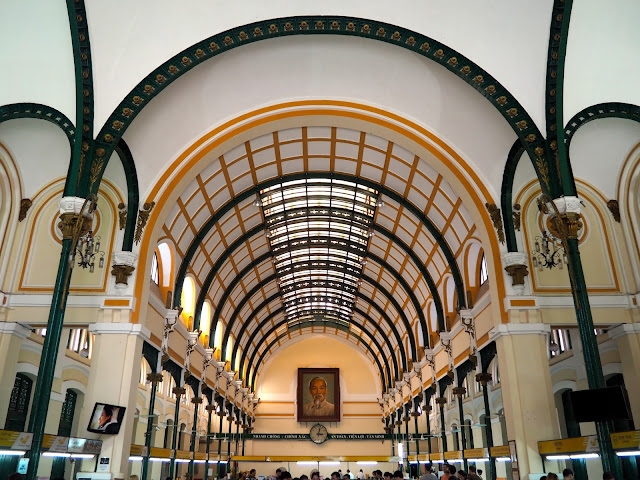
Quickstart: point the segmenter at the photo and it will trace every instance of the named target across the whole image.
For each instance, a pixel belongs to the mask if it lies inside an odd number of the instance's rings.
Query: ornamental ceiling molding
[[[437,163],[438,168],[443,168],[455,191],[462,192],[467,201],[465,205],[474,205],[470,211],[474,221],[479,222],[488,236],[486,250],[493,256],[495,265],[499,263],[499,250],[491,222],[483,204],[492,197],[481,180],[459,155],[444,142],[422,127],[396,115],[377,108],[348,102],[325,100],[311,100],[285,103],[259,109],[236,118],[210,131],[185,150],[161,175],[147,198],[155,200],[157,205],[149,219],[149,225],[143,237],[141,248],[147,252],[153,236],[158,237],[161,233],[159,220],[164,221],[184,188],[175,188],[195,178],[206,165],[200,163],[205,156],[213,158],[239,145],[236,138],[244,139],[255,138],[251,132],[265,133],[277,131],[280,126],[297,124],[306,116],[305,125],[321,119],[325,126],[328,118],[334,118],[360,129],[363,124],[372,126],[375,132],[394,131],[394,137],[414,145],[418,152]],[[498,275],[494,286],[499,296],[504,290],[503,278]],[[397,194],[383,191],[383,195],[393,195],[408,208],[413,207]],[[144,284],[143,279],[138,279],[136,289],[138,295],[142,295]],[[241,194],[235,195],[236,200],[241,195],[249,199],[251,195],[248,188]],[[414,208],[417,219],[427,218],[418,210]],[[452,266],[456,268],[454,257],[450,255]],[[504,316],[503,306],[497,306],[501,311],[500,315]],[[464,293],[457,297],[464,302]],[[148,262],[151,258],[142,258],[142,262]],[[140,265],[143,272],[147,267]]]
[[[407,49],[442,66],[463,80],[482,95],[497,109],[526,147],[532,159],[536,158],[544,163],[544,138],[529,115],[519,102],[494,77],[470,60],[444,44],[422,34],[387,23],[358,18],[335,16],[295,16],[262,21],[237,27],[215,35],[193,45],[174,56],[152,72],[132,89],[110,116],[96,138],[96,151],[105,152],[107,159],[122,136],[139,112],[157,95],[185,73],[206,60],[242,45],[271,38],[299,35],[327,34],[353,36],[381,41]],[[97,190],[95,183],[93,189]]]

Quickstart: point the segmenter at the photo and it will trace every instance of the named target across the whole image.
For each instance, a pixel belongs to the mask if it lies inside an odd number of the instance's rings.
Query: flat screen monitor
[[[576,422],[594,422],[614,420],[625,420],[630,418],[627,395],[626,391],[623,386],[619,385],[605,388],[577,391],[571,392],[570,397]]]
[[[119,406],[103,403],[96,403],[91,416],[87,430],[94,433],[111,434],[117,434],[119,431],[123,420],[126,407]]]

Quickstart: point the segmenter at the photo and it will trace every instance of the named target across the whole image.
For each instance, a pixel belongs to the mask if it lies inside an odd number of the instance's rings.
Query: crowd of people
[[[469,466],[469,471],[457,470],[455,466],[447,464],[442,465],[442,475],[438,478],[436,470],[428,463],[425,467],[425,472],[420,476],[419,480],[483,480],[483,471],[473,466]],[[404,480],[405,474],[401,470],[397,470],[393,473],[379,470],[374,470],[370,476],[366,475],[361,468],[355,476],[350,470],[343,474],[341,470],[332,472],[330,476],[330,480],[364,480],[368,478],[375,480]],[[293,477],[285,468],[277,468],[275,475],[269,477],[269,480],[320,480],[320,474],[317,470],[311,471],[311,479],[304,474],[299,477]],[[256,469],[252,469],[248,472],[240,472],[238,475],[238,480],[257,480]],[[567,468],[563,470],[563,480],[577,480],[572,470]],[[550,472],[540,478],[540,480],[560,480],[557,474]],[[19,473],[13,473],[7,477],[7,480],[23,480],[24,476]],[[616,480],[615,476],[610,472],[604,472],[603,476],[603,480]],[[139,480],[138,475],[131,475],[128,480]],[[170,476],[165,480],[172,480]]]
[[[478,469],[474,466],[469,466],[468,472],[461,469],[457,469],[454,465],[446,464],[442,465],[442,474],[438,476],[439,472],[435,469],[429,463],[424,466],[424,473],[420,475],[419,480],[483,480],[483,470]],[[365,474],[361,468],[355,475],[348,469],[345,474],[340,470],[332,472],[330,476],[330,480],[364,480],[370,478],[373,480],[404,480],[406,474],[402,471],[397,469],[394,473],[375,470],[369,475]],[[310,480],[306,474],[299,477],[294,477],[283,468],[278,468],[274,476],[270,476],[268,480]],[[252,469],[247,473],[240,473],[237,480],[257,480],[256,469]],[[563,470],[563,480],[579,480],[574,477],[574,472],[569,468]],[[558,475],[550,472],[539,479],[541,480],[559,480]],[[320,473],[316,470],[311,471],[311,480],[321,480]],[[603,480],[616,480],[614,476],[611,472],[604,472],[603,476]]]

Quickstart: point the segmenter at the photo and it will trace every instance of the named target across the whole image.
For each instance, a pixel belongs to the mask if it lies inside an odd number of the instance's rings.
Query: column
[[[49,397],[48,406],[48,413],[45,422],[45,426],[44,430],[45,434],[57,435],[58,433],[61,414],[66,392],[62,387],[62,371],[65,365],[66,355],[66,346],[69,333],[69,329],[63,329],[61,335],[61,340],[56,359],[56,364],[53,375],[53,381]],[[38,465],[37,472],[38,476],[52,476],[52,474],[59,474],[61,469],[63,473],[67,459],[56,459],[49,457],[41,457]]]
[[[6,421],[7,411],[17,371],[17,365],[20,351],[24,340],[29,337],[30,333],[29,329],[17,323],[11,322],[0,322],[0,365],[3,365],[0,369],[0,406],[0,424],[3,428]]]
[[[198,410],[201,403],[202,405],[202,397],[197,396],[190,399],[194,407],[193,424],[191,435],[190,450],[192,453],[192,458],[189,464],[189,470],[190,478],[193,478],[195,453],[197,450],[196,442],[198,426]],[[196,395],[197,395],[201,392],[197,392]]]
[[[432,453],[431,434],[430,421],[430,417],[432,409],[432,405],[425,405],[424,410],[426,422],[426,430],[428,445],[427,443],[428,449],[427,453],[430,455]]]
[[[186,390],[183,386],[175,386],[172,391],[176,397],[174,415],[173,431],[172,440],[172,450],[178,450],[178,431],[180,423],[179,419],[180,405],[182,395],[185,394]],[[170,466],[169,477],[175,478],[175,456],[171,460]],[[181,384],[183,383],[181,378]]]
[[[464,424],[464,419],[463,402],[462,398],[466,391],[466,387],[455,387],[453,390],[453,394],[457,397],[457,401],[459,414],[459,427],[461,434],[461,450],[464,451],[467,447],[467,442],[465,429]],[[464,458],[464,470],[468,472],[468,461]]]
[[[482,389],[485,417],[485,425],[484,427],[486,435],[487,445],[485,445],[489,452],[489,460],[490,458],[489,469],[487,476],[487,480],[496,480],[496,461],[491,454],[491,449],[494,445],[491,421],[491,415],[488,391],[488,382],[492,380],[492,376],[491,373],[480,373],[476,375],[476,380],[482,385]]]
[[[448,448],[447,449],[446,428],[446,423],[445,419],[444,406],[447,402],[447,399],[444,397],[437,397],[435,400],[439,406],[440,416],[441,431],[442,449],[442,453],[447,452]]]
[[[517,451],[521,478],[525,478],[531,473],[543,472],[543,463],[538,451],[537,441],[559,438],[560,434],[553,393],[548,358],[547,337],[550,332],[550,326],[542,324],[501,324],[490,331],[490,340],[496,340],[506,424],[509,438],[515,440]]]
[[[640,425],[640,382],[638,382],[638,373],[640,370],[640,324],[634,323],[632,324],[623,324],[611,329],[608,333],[610,338],[615,339],[621,361],[625,383],[631,407],[631,412],[636,425]]]
[[[205,462],[204,475],[204,480],[208,480],[209,461],[211,436],[212,430],[211,432],[212,424],[212,415],[215,410],[215,404],[211,405],[208,405],[205,407],[208,415],[207,427],[206,446],[206,453],[207,457]]]
[[[103,442],[100,458],[109,458],[110,472],[116,477],[123,478],[128,469],[128,464],[135,414],[143,342],[149,338],[149,331],[141,324],[121,323],[97,323],[89,326],[89,331],[95,335],[95,339],[88,386],[80,418],[89,419],[95,403],[106,403],[127,408],[118,435],[103,435],[87,433],[91,438],[100,438]],[[114,310],[104,310],[103,319],[108,320],[128,320],[129,310]]]
[[[146,480],[147,478],[149,467],[149,460],[151,448],[152,447],[151,442],[152,438],[155,403],[157,386],[159,382],[162,382],[163,376],[161,372],[156,373],[152,372],[147,374],[147,379],[150,383],[150,398],[147,422],[147,427],[145,435],[145,445],[147,448],[147,454],[144,456],[142,468],[142,480]]]

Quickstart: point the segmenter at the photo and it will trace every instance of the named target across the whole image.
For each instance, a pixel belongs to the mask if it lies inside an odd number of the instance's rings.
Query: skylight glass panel
[[[309,180],[305,179],[283,182],[264,189],[259,194],[265,220],[266,234],[269,241],[286,315],[289,321],[320,321],[324,318],[349,323],[352,314],[365,260],[375,212],[379,197],[379,191],[354,182],[329,178]]]

